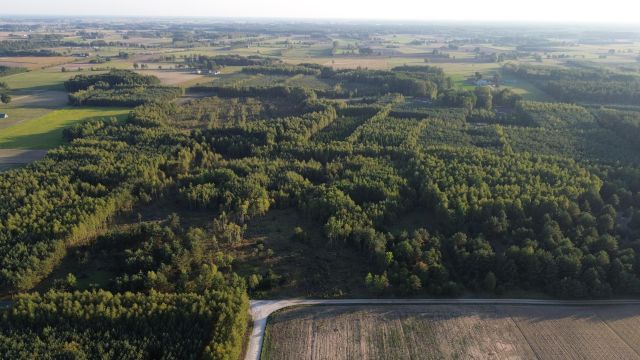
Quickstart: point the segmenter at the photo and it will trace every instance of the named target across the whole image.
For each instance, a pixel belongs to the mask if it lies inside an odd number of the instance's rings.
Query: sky
[[[632,0],[447,0],[316,0],[184,0],[178,1],[150,0],[2,0],[0,15],[69,15],[136,16],[164,16],[181,17],[186,16],[209,17],[246,17],[328,19],[422,20],[442,21],[453,20],[465,21],[548,22],[640,24],[640,0]]]

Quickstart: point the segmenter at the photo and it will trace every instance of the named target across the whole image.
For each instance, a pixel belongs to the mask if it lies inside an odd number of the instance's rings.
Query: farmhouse
[[[9,117],[9,115],[5,113],[0,113],[0,119],[5,119]]]

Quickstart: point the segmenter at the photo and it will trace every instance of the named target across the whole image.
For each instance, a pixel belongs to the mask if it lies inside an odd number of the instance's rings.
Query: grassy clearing
[[[11,106],[7,107],[0,108],[0,112],[9,114],[10,117],[5,119],[0,119],[0,137],[6,128],[11,127],[29,120],[41,117],[53,111],[54,109],[41,108],[21,107],[16,107]]]
[[[63,129],[75,123],[92,119],[113,117],[124,118],[128,113],[130,109],[110,108],[68,108],[53,111],[43,116],[2,129],[0,133],[0,148],[7,149],[48,149],[59,145],[63,143],[62,134]]]
[[[580,307],[486,306],[435,305],[429,306],[400,305],[396,306],[325,306],[293,308],[281,311],[272,317],[267,327],[262,356],[262,360],[307,358],[328,359],[527,359],[533,358],[556,359],[640,359],[637,353],[640,341],[640,318],[638,306]]]
[[[66,105],[68,97],[67,93],[63,91],[39,90],[35,91],[11,91],[12,99],[11,104],[0,106],[0,112],[9,114],[9,118],[5,119],[0,119],[0,129],[2,129],[43,116],[54,110],[62,108]]]
[[[44,70],[36,70],[24,73],[17,74],[1,78],[0,81],[6,82],[9,87],[13,90],[64,90],[63,82],[77,74],[74,72],[66,72],[56,71],[52,69],[48,69]]]
[[[136,72],[146,75],[150,75],[155,76],[159,78],[163,84],[168,85],[182,85],[189,84],[204,80],[207,78],[203,75],[194,74],[187,72],[183,71],[167,70],[140,70]]]
[[[366,267],[358,253],[341,245],[331,246],[323,235],[323,231],[320,225],[306,219],[297,210],[272,210],[264,216],[252,220],[248,225],[243,242],[228,250],[235,258],[233,266],[235,272],[243,276],[255,274],[264,275],[265,269],[272,269],[277,275],[282,276],[282,285],[254,293],[253,297],[265,297],[269,298],[306,296],[313,297],[340,296],[344,295],[353,296],[364,293],[364,278],[366,274]],[[295,226],[300,226],[304,231],[306,240],[293,240]]]
[[[512,75],[502,72],[501,74],[503,86],[513,89],[515,93],[520,94],[525,100],[540,101],[553,101],[553,99],[547,94],[536,86],[525,80],[517,78]]]

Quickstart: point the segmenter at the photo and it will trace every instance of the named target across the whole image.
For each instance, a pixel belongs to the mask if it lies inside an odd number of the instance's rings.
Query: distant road
[[[253,328],[246,353],[245,360],[259,360],[264,338],[268,316],[278,310],[293,306],[304,305],[439,305],[443,304],[466,305],[544,305],[577,306],[622,305],[640,305],[640,300],[587,300],[583,301],[563,300],[512,299],[353,299],[319,300],[290,299],[292,300],[252,300],[250,306],[250,310],[253,321]]]

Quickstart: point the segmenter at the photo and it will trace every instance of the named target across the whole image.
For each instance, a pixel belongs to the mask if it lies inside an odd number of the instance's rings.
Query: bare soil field
[[[506,309],[516,323],[518,327],[527,339],[532,349],[542,357],[552,359],[631,359],[638,358],[638,354],[619,336],[607,322],[598,315],[598,310],[594,308],[572,308],[572,312],[567,312],[567,308],[515,307]]]
[[[396,306],[319,306],[291,308],[274,314],[268,322],[262,355],[262,360],[281,359],[542,359],[640,359],[640,306],[633,305],[594,307],[483,305],[400,305]]]

